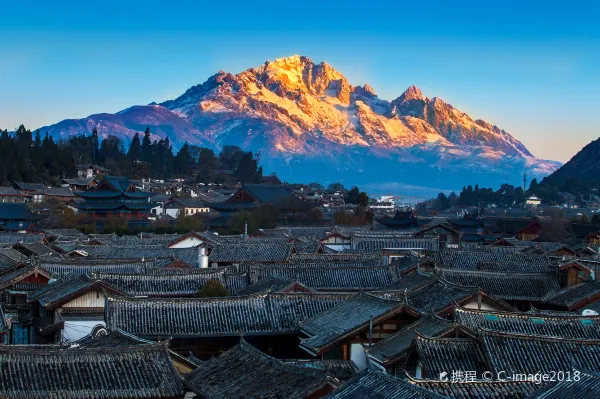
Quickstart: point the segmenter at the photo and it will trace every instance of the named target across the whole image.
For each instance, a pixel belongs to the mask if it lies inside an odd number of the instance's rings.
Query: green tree
[[[230,295],[229,291],[227,289],[219,280],[215,279],[211,279],[206,282],[206,284],[196,293],[196,297],[203,298],[222,297],[226,297]]]
[[[357,198],[357,204],[362,207],[365,207],[365,209],[368,205],[369,199],[368,195],[364,192],[360,192],[360,193]]]
[[[131,161],[139,161],[141,158],[142,150],[140,138],[138,133],[136,133],[133,138],[129,148],[128,155],[127,153],[128,157]]]
[[[152,158],[152,148],[151,135],[149,127],[147,127],[145,131],[143,139],[141,145],[141,159],[146,162],[150,162]]]

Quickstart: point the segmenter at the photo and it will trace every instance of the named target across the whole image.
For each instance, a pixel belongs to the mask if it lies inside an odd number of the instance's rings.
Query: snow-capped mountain
[[[62,137],[91,132],[95,126],[103,137],[111,133],[129,141],[136,132],[142,132],[148,125],[154,134],[163,138],[166,134],[176,146],[186,142],[218,149],[229,143],[254,151],[260,151],[262,163],[285,179],[296,181],[316,180],[321,181],[346,180],[352,183],[372,183],[395,182],[448,189],[467,184],[493,185],[505,182],[518,182],[523,172],[538,176],[547,175],[556,169],[560,163],[536,159],[522,143],[505,131],[482,120],[475,120],[438,98],[426,98],[417,87],[411,86],[399,97],[391,102],[379,98],[369,85],[352,86],[343,75],[324,62],[317,64],[304,56],[293,56],[267,62],[258,68],[251,68],[236,75],[220,71],[203,83],[192,87],[178,98],[159,104],[132,107],[115,114],[97,114],[84,119],[68,120],[41,129],[56,137]]]

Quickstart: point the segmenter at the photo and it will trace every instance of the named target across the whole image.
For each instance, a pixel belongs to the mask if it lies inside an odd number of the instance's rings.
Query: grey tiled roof
[[[90,275],[95,272],[114,273],[122,273],[126,274],[133,273],[143,273],[147,272],[152,268],[158,268],[163,267],[172,262],[171,258],[155,258],[145,259],[142,263],[142,259],[118,259],[82,258],[44,258],[39,261],[40,266],[58,276],[81,275]]]
[[[205,399],[219,399],[224,398],[237,399],[256,398],[275,399],[279,398],[294,399],[301,399],[309,397],[314,393],[327,384],[327,375],[324,370],[312,369],[283,362],[267,355],[252,347],[243,340],[240,344],[219,356],[202,363],[196,369],[185,376],[185,383],[188,388]]]
[[[342,380],[346,380],[354,376],[359,371],[353,360],[325,360],[303,359],[284,359],[284,363],[312,369],[321,370],[334,377]]]
[[[299,254],[315,254],[320,250],[322,249],[322,246],[320,242],[294,242],[293,247],[296,253]]]
[[[569,308],[580,303],[585,303],[590,301],[588,299],[597,298],[600,293],[600,282],[593,281],[595,282],[586,282],[570,287],[563,288],[552,295],[551,297],[547,298],[545,302],[549,304],[565,308]]]
[[[193,267],[197,264],[198,252],[198,248],[173,248],[148,246],[124,246],[102,245],[91,245],[78,248],[84,251],[90,256],[108,259],[135,259],[143,258],[147,259],[154,258],[172,258],[177,259],[186,264]]]
[[[420,319],[382,340],[369,347],[366,351],[370,357],[383,364],[392,361],[406,354],[410,347],[417,333],[427,336],[435,337],[439,333],[452,325],[450,321],[430,315],[426,315]]]
[[[596,399],[600,397],[600,376],[596,373],[592,373],[585,371],[580,371],[579,377],[578,381],[571,380],[571,381],[566,380],[549,384],[529,397],[531,399],[562,399],[566,398],[583,399]]]
[[[298,323],[334,306],[349,296],[347,295],[333,294],[279,294],[272,293],[238,297],[174,299],[160,298],[141,299],[125,298],[108,298],[105,312],[107,326],[111,329],[118,328],[141,337],[192,337],[237,336],[241,331],[248,335],[280,334],[298,331]]]
[[[301,330],[310,337],[301,340],[301,347],[315,355],[321,353],[340,339],[346,337],[360,329],[368,326],[372,316],[374,324],[405,310],[404,305],[399,301],[380,298],[366,293],[359,293],[342,302],[334,307],[307,320],[300,325]]]
[[[341,264],[359,266],[382,266],[384,261],[383,257],[380,253],[354,254],[340,253],[342,254],[300,254],[294,255],[289,259],[289,263],[300,265],[308,264],[315,265],[334,265]]]
[[[246,243],[223,243],[215,246],[209,256],[209,262],[232,262],[286,262],[291,254],[292,248],[292,244],[284,242],[248,242]]]
[[[488,270],[492,271],[497,270],[502,270],[526,272],[542,272],[550,270],[550,263],[546,255],[493,253],[489,252],[469,252],[452,250],[440,251],[440,262],[442,267],[447,269]]]
[[[250,281],[254,283],[268,277],[277,277],[292,280],[296,280],[310,288],[323,291],[330,290],[347,290],[374,289],[388,285],[399,279],[395,266],[366,267],[348,267],[341,266],[319,267],[277,267],[262,266],[250,268]]]
[[[493,312],[489,311],[465,309],[459,307],[454,310],[455,322],[477,332],[481,328],[492,330],[514,333],[585,339],[600,339],[600,316],[559,315],[531,313]]]
[[[0,232],[0,245],[6,246],[7,245],[12,245],[20,242],[31,243],[40,243],[44,237],[44,234],[28,233],[20,233],[4,232]]]
[[[282,278],[278,277],[267,277],[247,286],[240,290],[237,294],[240,295],[248,295],[266,292],[270,291],[272,292],[276,292],[288,286],[295,281],[291,279]]]
[[[90,290],[103,290],[117,294],[121,294],[118,290],[102,281],[92,279],[86,276],[77,276],[77,277],[60,280],[48,285],[40,290],[28,295],[28,302],[38,301],[42,306],[48,309],[52,309],[69,300]]]
[[[554,272],[543,273],[515,273],[474,271],[454,269],[444,269],[439,271],[442,278],[454,284],[473,287],[479,287],[489,294],[501,299],[508,300],[543,301],[561,288]]]
[[[477,379],[481,379],[482,373],[489,370],[484,355],[480,350],[476,339],[454,338],[435,338],[427,337],[417,334],[414,339],[411,351],[415,350],[422,367],[423,376],[427,378],[437,378],[443,372],[448,372],[454,370],[476,371]]]
[[[193,296],[210,280],[216,280],[226,285],[224,269],[215,269],[190,269],[194,272],[172,274],[168,273],[136,274],[93,273],[92,277],[103,281],[125,293],[132,296],[146,296],[177,297]]]
[[[164,344],[112,348],[90,348],[74,350],[47,348],[43,349],[20,346],[4,345],[0,347],[0,363],[4,371],[0,389],[0,396],[4,398],[38,398],[77,399],[82,397],[105,399],[129,397],[131,398],[182,397],[185,392]],[[24,384],[24,377],[28,382]]]
[[[538,372],[546,373],[571,370],[575,365],[584,369],[595,371],[599,371],[600,365],[600,340],[587,340],[515,334],[486,330],[480,330],[480,338],[482,347],[487,352],[492,372],[505,371],[509,375],[520,373],[533,374]]]
[[[351,240],[351,247],[356,250],[375,252],[380,252],[383,248],[404,249],[415,249],[435,251],[439,249],[439,241],[434,238],[395,238],[391,239],[369,238],[357,238],[353,237]]]
[[[446,381],[433,380],[425,379],[423,380],[408,378],[408,382],[416,386],[424,388],[448,398],[457,399],[525,399],[530,397],[529,395],[538,390],[540,386],[534,382],[501,381],[497,380],[491,381],[479,380],[467,383],[453,382],[449,379]]]
[[[468,287],[462,287],[454,285],[440,279],[436,279],[429,284],[421,287],[407,294],[407,303],[418,310],[423,313],[435,312],[439,312],[463,300],[476,294],[479,290],[478,288]]]
[[[325,397],[325,399],[427,399],[448,399],[446,397],[425,389],[414,385],[402,379],[384,373],[373,371],[367,371],[359,374],[347,381],[339,388]]]

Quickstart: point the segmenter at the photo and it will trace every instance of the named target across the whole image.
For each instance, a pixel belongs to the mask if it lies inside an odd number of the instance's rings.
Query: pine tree
[[[141,146],[141,157],[143,161],[150,162],[152,158],[152,144],[150,134],[150,130],[148,126],[145,131]]]
[[[136,162],[134,161],[139,161],[142,153],[142,149],[140,140],[139,135],[140,134],[136,133],[132,140],[129,150],[128,154],[127,154],[130,160]]]
[[[98,132],[96,127],[94,127],[92,134],[92,158],[93,162],[96,162],[99,152],[99,137]]]

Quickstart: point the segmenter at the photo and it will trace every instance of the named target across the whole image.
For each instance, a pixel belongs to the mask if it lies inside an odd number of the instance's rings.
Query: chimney
[[[208,268],[208,257],[206,254],[206,248],[204,247],[199,247],[198,254],[197,268]]]

